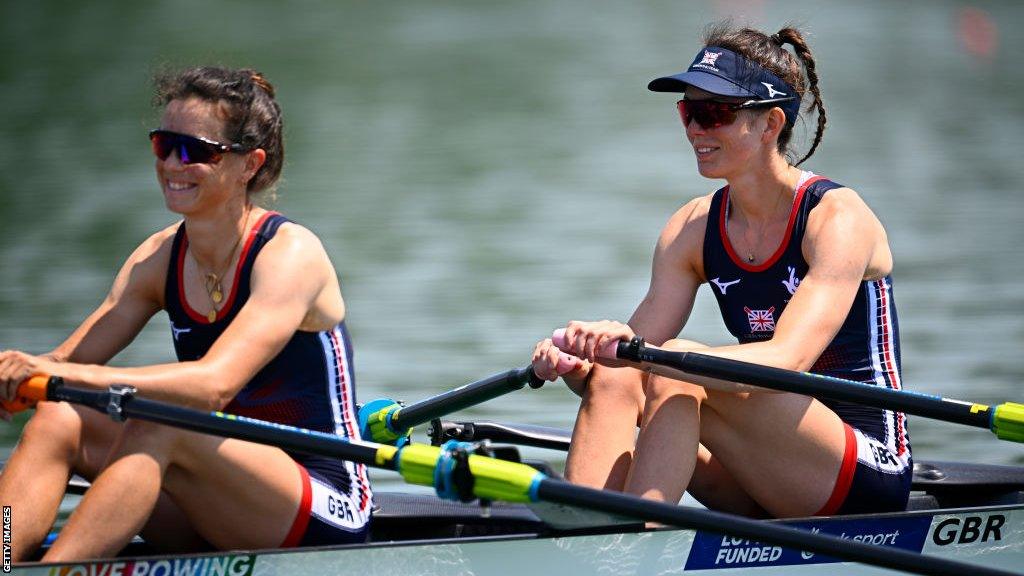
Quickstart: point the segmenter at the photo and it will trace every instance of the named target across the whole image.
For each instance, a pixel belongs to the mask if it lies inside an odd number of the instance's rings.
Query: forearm
[[[803,350],[788,347],[780,343],[769,341],[715,347],[699,351],[713,356],[788,370],[801,371],[809,370],[817,358],[817,354],[808,354]]]
[[[104,389],[115,384],[123,384],[133,386],[138,389],[140,395],[152,399],[205,410],[221,409],[230,401],[239,386],[217,377],[218,371],[208,363],[201,361],[164,364],[141,367],[119,367],[47,361],[38,367],[40,372],[61,377],[70,385]]]

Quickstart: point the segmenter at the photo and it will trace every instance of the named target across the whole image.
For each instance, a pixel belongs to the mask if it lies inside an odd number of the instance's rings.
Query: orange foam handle
[[[2,407],[11,414],[23,411],[27,409],[34,408],[37,402],[46,399],[49,376],[43,375],[36,375],[27,379],[20,384],[15,398],[9,401],[2,401]]]

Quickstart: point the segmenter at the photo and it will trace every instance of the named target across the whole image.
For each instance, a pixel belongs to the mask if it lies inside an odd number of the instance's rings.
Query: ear
[[[262,167],[266,160],[266,151],[260,148],[256,148],[246,154],[245,166],[245,170],[243,174],[244,184],[247,184],[254,176],[258,170]]]
[[[762,137],[768,143],[775,144],[778,140],[779,135],[785,125],[786,119],[785,114],[782,109],[778,107],[774,107],[769,111]]]

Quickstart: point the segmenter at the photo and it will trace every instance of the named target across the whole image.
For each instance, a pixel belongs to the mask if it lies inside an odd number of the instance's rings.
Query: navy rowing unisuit
[[[351,344],[343,321],[332,329],[318,332],[297,331],[277,356],[258,372],[223,410],[225,412],[327,433],[358,440],[360,436],[355,415],[355,387]],[[364,465],[289,452],[298,465],[303,481],[303,496],[297,516],[282,547],[365,541],[372,505],[372,494]],[[250,277],[254,263],[261,249],[273,239],[280,226],[288,221],[284,216],[269,211],[249,230],[244,242],[231,291],[213,322],[189,306],[184,297],[183,267],[189,241],[183,223],[174,237],[165,291],[166,308],[170,319],[175,350],[179,361],[197,360],[205,354],[238,313],[250,296]]]
[[[797,187],[786,233],[780,246],[765,262],[754,265],[743,260],[729,241],[726,226],[730,208],[728,187],[718,190],[712,197],[704,240],[703,257],[705,273],[728,329],[742,344],[766,340],[773,336],[776,323],[809,267],[802,254],[802,243],[809,215],[827,192],[841,185],[804,171]],[[904,509],[909,493],[912,469],[911,451],[904,413],[822,399],[818,399],[839,416],[846,425],[847,440],[844,461],[832,496],[819,514],[872,512]],[[811,372],[892,389],[901,389],[898,324],[891,277],[863,282],[840,330],[813,366]]]

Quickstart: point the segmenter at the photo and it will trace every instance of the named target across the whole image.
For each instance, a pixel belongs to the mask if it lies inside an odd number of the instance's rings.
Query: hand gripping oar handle
[[[993,407],[911,391],[893,389],[806,372],[792,371],[692,352],[672,351],[646,345],[639,336],[628,342],[613,342],[602,347],[597,353],[598,357],[613,358],[647,364],[656,374],[661,366],[669,371],[660,373],[670,377],[678,377],[679,372],[767,388],[896,411],[991,430],[1001,439],[1024,442],[1024,404],[1008,402]],[[564,329],[553,333],[552,340],[556,347],[565,349]]]
[[[11,400],[0,401],[0,405],[11,414],[34,408],[37,402],[42,401],[47,399],[47,391],[51,381],[51,377],[44,375],[35,375],[25,380],[19,385],[16,397]]]
[[[378,399],[367,403],[360,408],[358,418],[362,437],[379,443],[400,444],[406,442],[413,427],[523,388],[527,384],[532,388],[540,388],[545,381],[538,377],[531,366],[526,366],[480,380],[418,402],[404,406],[390,398]],[[556,372],[560,375],[570,372],[580,365],[580,360],[563,352],[559,356]]]
[[[596,350],[596,356],[600,358],[629,360],[630,358],[626,356],[620,356],[618,350],[620,344],[628,345],[628,343],[620,341],[612,341],[606,343]],[[565,328],[554,330],[551,338],[554,346],[564,352],[568,346],[565,336]]]

